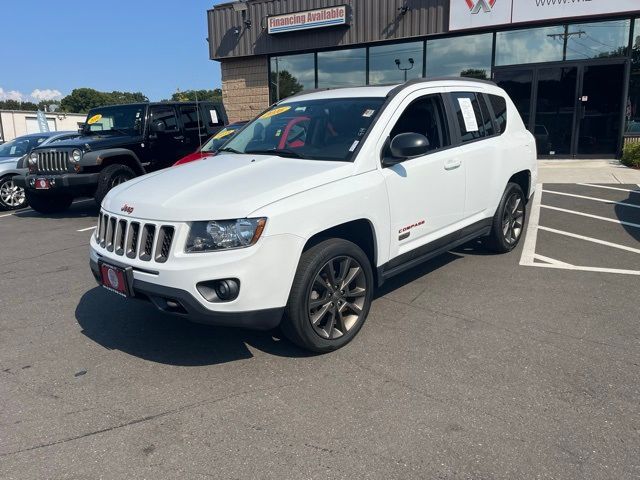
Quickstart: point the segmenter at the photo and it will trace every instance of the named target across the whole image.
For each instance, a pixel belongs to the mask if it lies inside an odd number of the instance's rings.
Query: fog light
[[[238,279],[225,279],[221,280],[215,280],[198,283],[196,287],[199,293],[208,301],[213,303],[226,302],[234,300],[238,297],[240,285]]]

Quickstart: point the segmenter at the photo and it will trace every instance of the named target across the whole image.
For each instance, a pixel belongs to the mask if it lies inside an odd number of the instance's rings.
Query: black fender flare
[[[112,149],[90,151],[84,154],[80,160],[79,165],[85,167],[100,166],[108,159],[114,157],[120,157],[124,156],[132,159],[137,174],[141,175],[147,173],[140,160],[134,152],[128,149],[122,148],[114,148]]]

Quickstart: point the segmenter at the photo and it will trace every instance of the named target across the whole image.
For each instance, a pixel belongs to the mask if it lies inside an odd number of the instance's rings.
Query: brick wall
[[[268,70],[266,56],[257,57],[226,59],[221,62],[223,102],[230,121],[250,120],[269,106]]]

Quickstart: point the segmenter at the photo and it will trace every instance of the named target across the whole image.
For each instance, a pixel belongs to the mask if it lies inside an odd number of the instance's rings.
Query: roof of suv
[[[377,86],[349,87],[329,88],[303,91],[284,100],[280,103],[287,103],[291,101],[308,100],[314,100],[326,98],[382,97],[387,97],[395,91],[399,91],[407,87],[417,84],[434,84],[438,86],[485,85],[497,86],[494,82],[480,79],[456,77],[427,78],[421,78],[412,80],[402,84],[383,85]]]

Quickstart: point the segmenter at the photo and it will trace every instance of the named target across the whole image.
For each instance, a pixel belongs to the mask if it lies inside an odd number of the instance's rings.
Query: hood
[[[0,164],[14,163],[18,164],[16,163],[22,158],[21,156],[19,157],[0,156]]]
[[[87,150],[87,145],[91,151],[99,150],[118,147],[118,146],[130,144],[138,141],[143,137],[139,136],[131,136],[114,133],[103,135],[98,134],[88,135],[81,135],[39,147],[37,148],[48,149],[62,148],[64,149],[74,147]]]
[[[139,177],[114,188],[105,198],[103,205],[106,210],[119,215],[125,204],[134,209],[130,215],[135,218],[165,221],[185,221],[244,218],[259,208],[292,195],[350,176],[354,171],[353,163],[282,158],[277,156],[224,154],[205,161],[197,161]]]

